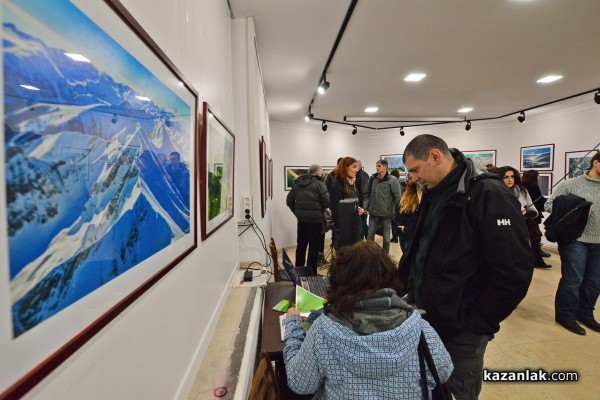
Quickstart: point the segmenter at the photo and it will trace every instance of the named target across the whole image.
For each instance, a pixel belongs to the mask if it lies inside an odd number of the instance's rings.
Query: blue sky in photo
[[[539,154],[550,153],[551,149],[550,147],[539,147],[541,148],[525,149],[524,148],[523,153],[526,154]]]

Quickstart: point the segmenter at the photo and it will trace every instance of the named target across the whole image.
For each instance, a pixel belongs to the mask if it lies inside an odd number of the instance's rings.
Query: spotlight
[[[405,134],[404,129],[403,131],[403,127],[401,127],[400,130],[400,136],[404,136]]]
[[[328,127],[326,121],[322,121],[322,130],[325,131],[326,131]]]
[[[466,131],[469,131],[471,128],[471,121],[467,121],[465,128]]]
[[[308,112],[305,116],[305,121],[307,121],[307,122],[313,119],[314,117],[314,115],[311,110],[311,106],[309,106]]]
[[[595,92],[594,100],[596,104],[600,104],[600,91],[596,93]]]
[[[523,110],[518,117],[519,118],[517,118],[520,123],[523,123],[524,122],[526,118],[525,117],[525,113]]]
[[[353,126],[352,135],[356,135],[357,133],[357,127],[355,126]]]
[[[329,89],[330,85],[330,84],[326,79],[326,77],[325,74],[322,82],[319,86],[317,90],[318,93],[322,95],[323,94]]]

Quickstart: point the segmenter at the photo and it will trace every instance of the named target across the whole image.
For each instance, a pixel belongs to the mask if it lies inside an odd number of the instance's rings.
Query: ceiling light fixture
[[[352,135],[356,135],[357,133],[357,127],[355,126],[353,126]]]
[[[600,91],[599,91],[597,92],[596,92],[594,96],[594,100],[596,104],[600,104]]]
[[[426,74],[422,73],[412,73],[405,77],[404,80],[408,82],[416,82],[421,81],[425,76],[426,78]]]
[[[311,106],[309,106],[308,112],[305,116],[305,121],[307,121],[307,122],[313,119],[314,117],[314,115],[311,110]]]
[[[469,131],[471,128],[471,121],[467,121],[465,128],[466,131]]]
[[[375,106],[371,106],[366,108],[365,109],[364,111],[368,113],[373,113],[378,111],[379,109],[379,108]]]
[[[404,136],[405,134],[404,129],[403,131],[403,127],[401,127],[400,130],[400,136]]]
[[[328,121],[322,121],[322,130],[325,131],[326,131],[328,127],[326,122]]]
[[[322,95],[326,93],[330,86],[330,84],[327,80],[325,75],[324,75],[322,83],[319,86],[317,90],[318,93]]]
[[[536,82],[539,83],[550,83],[559,80],[563,78],[563,76],[557,75],[550,75],[546,76],[537,80]]]
[[[517,118],[519,122],[520,123],[524,123],[526,118],[525,116],[525,112],[523,111],[522,110],[520,114]]]
[[[471,107],[464,107],[458,110],[457,111],[457,112],[462,113],[467,113],[472,111],[474,109]]]

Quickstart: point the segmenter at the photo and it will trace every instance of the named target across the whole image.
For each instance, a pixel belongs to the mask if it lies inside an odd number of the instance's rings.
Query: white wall
[[[361,160],[367,173],[374,173],[375,161],[383,154],[400,154],[411,139],[419,134],[428,133],[442,137],[450,146],[463,150],[480,150],[497,149],[497,166],[510,165],[520,169],[520,147],[555,143],[553,182],[557,182],[565,174],[565,152],[591,149],[600,142],[600,106],[593,103],[592,96],[588,96],[590,100],[578,105],[570,105],[553,111],[528,113],[525,124],[519,124],[514,117],[491,121],[473,122],[471,131],[465,131],[464,124],[451,124],[432,127],[406,128],[404,137],[399,135],[399,130],[387,131],[359,130],[356,136],[351,136],[351,127],[344,127],[330,123],[327,132],[322,132],[320,122],[309,122],[301,124],[272,123],[272,142],[275,156],[273,222],[273,234],[280,248],[296,244],[296,219],[284,202],[287,194],[284,190],[284,166],[302,166],[317,162],[323,165],[334,165],[339,156],[351,156]]]
[[[140,298],[28,393],[24,398],[37,399],[158,399],[186,398],[228,294],[232,275],[239,265],[240,255],[237,222],[241,214],[239,205],[240,193],[252,192],[254,199],[254,216],[266,235],[271,236],[270,218],[260,219],[260,199],[257,189],[258,133],[269,139],[268,120],[258,69],[250,63],[248,68],[234,68],[232,60],[242,61],[252,52],[250,59],[256,60],[253,37],[250,50],[245,48],[250,41],[240,41],[240,37],[254,34],[251,21],[231,21],[227,2],[222,0],[181,0],[167,4],[161,0],[122,0],[126,7],[197,90],[201,101],[207,101],[213,110],[236,133],[235,188],[236,207],[233,218],[205,241],[198,244],[198,248]],[[244,253],[260,254],[258,241],[244,243]],[[234,84],[241,94],[235,93]],[[249,99],[262,99],[248,103]]]

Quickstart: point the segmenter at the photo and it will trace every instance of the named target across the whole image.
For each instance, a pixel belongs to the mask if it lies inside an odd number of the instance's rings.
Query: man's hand
[[[291,316],[292,315],[300,315],[300,313],[296,308],[292,307],[291,307],[287,310],[286,314],[286,318]]]

